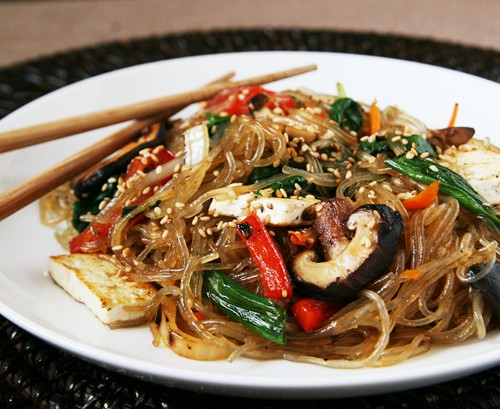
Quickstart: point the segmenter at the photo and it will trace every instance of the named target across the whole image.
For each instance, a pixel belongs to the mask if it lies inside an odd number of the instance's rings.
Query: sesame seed
[[[176,164],[174,168],[174,172],[176,173],[180,171],[181,167],[181,166],[180,164]]]
[[[115,245],[117,246],[113,246],[112,249],[114,251],[120,251],[124,248],[123,247],[122,245]]]
[[[363,194],[365,190],[365,187],[363,186],[358,189],[359,194]]]
[[[126,247],[128,248],[124,248],[122,252],[122,256],[125,257],[129,257],[131,253],[131,252],[130,248]]]
[[[392,138],[391,139],[392,142],[396,142],[400,140],[401,140],[401,136],[396,136]]]
[[[406,156],[407,159],[412,159],[416,156],[410,151],[408,152],[407,152],[405,156]]]
[[[200,235],[201,236],[204,238],[208,237],[207,236],[204,230],[202,229],[198,229],[198,232]]]
[[[142,193],[143,195],[147,195],[151,190],[151,187],[147,186],[149,187],[147,187],[144,189],[143,189]]]
[[[191,224],[193,225],[191,226],[195,226],[199,221],[199,217],[197,216],[196,215],[193,219]]]
[[[154,211],[155,214],[159,216],[160,214],[161,216],[162,211],[160,207],[156,206],[158,207],[155,207],[153,211]]]
[[[184,207],[185,205],[185,204],[180,202],[176,202],[175,205],[176,208],[180,208],[179,209]]]
[[[386,190],[390,192],[392,192],[392,189],[390,185],[386,184],[382,184],[382,187]]]
[[[428,152],[424,152],[419,156],[422,158],[426,158],[431,154]]]
[[[371,181],[368,185],[371,186],[375,186],[377,183],[377,181],[373,180],[375,181]]]
[[[168,230],[164,230],[161,237],[163,238],[161,239],[166,239],[169,233],[169,232]]]
[[[430,168],[429,169],[433,171],[433,172],[437,172],[440,170],[436,167],[438,166],[432,165],[428,167]]]
[[[155,170],[156,174],[161,174],[162,170],[163,169],[161,165],[157,166]]]
[[[200,219],[202,221],[208,221],[210,220],[210,216],[201,216]]]
[[[352,173],[350,170],[346,172],[345,179],[350,179],[348,178],[352,177]]]
[[[369,136],[368,141],[370,143],[374,143],[376,140],[376,134],[372,134],[374,135]]]

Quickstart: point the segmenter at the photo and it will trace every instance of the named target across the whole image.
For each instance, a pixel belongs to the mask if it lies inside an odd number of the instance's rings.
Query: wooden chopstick
[[[109,155],[116,151],[135,138],[142,129],[155,123],[165,120],[176,113],[180,109],[171,109],[171,110],[137,120],[107,137],[48,169],[0,194],[0,221],[41,197],[62,184],[77,176]],[[226,82],[235,75],[231,72],[212,82],[211,84]]]
[[[316,64],[295,68],[231,82],[221,82],[205,86],[196,90],[140,102],[54,121],[0,133],[0,153],[44,142],[118,123],[151,115],[164,111],[207,99],[225,88],[264,84],[308,72],[317,69]]]

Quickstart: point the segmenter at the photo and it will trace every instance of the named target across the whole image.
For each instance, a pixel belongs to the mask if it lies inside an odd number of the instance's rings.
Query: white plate
[[[121,372],[169,385],[203,391],[244,396],[302,398],[337,397],[380,393],[418,387],[459,377],[500,364],[500,331],[491,332],[484,340],[473,340],[457,346],[433,349],[430,353],[392,367],[350,370],[333,370],[315,366],[279,361],[262,362],[240,359],[233,363],[224,361],[204,363],[181,358],[167,350],[153,348],[149,329],[110,330],[93,317],[85,306],[77,303],[53,283],[47,276],[48,256],[62,252],[51,231],[41,225],[38,219],[37,205],[33,204],[0,223],[0,313],[13,322],[44,340],[85,359]],[[234,69],[240,78],[313,63],[318,64],[318,71],[269,85],[276,90],[303,86],[325,93],[336,93],[336,82],[341,82],[351,97],[369,102],[377,99],[380,106],[395,104],[425,121],[430,126],[439,128],[447,125],[455,102],[461,103],[457,125],[475,126],[479,138],[490,137],[499,144],[497,103],[500,99],[500,84],[453,71],[415,63],[372,57],[325,53],[265,52],[195,57],[141,65],[89,79],[54,92],[23,107],[0,122],[0,131],[191,89]],[[1,155],[0,166],[0,187],[2,191],[57,162],[95,140],[110,133],[110,128]]]

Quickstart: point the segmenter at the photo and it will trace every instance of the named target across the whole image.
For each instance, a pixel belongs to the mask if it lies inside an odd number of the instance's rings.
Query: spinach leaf
[[[397,155],[408,152],[413,146],[419,155],[425,152],[428,152],[430,157],[438,158],[438,156],[431,144],[420,135],[413,135],[409,137],[404,137],[409,142],[405,145],[402,140],[392,141],[395,135],[390,135],[386,136],[377,136],[375,142],[370,142],[366,139],[359,142],[358,146],[360,150],[373,155],[384,152],[393,152]]]
[[[286,324],[286,311],[276,303],[264,297],[255,294],[222,272],[214,270],[205,272],[204,274],[203,287],[204,295],[212,301],[222,313],[244,326],[265,338],[277,343],[282,344],[286,344],[285,322]]]
[[[363,123],[363,119],[362,110],[359,103],[350,98],[346,97],[337,100],[332,104],[330,114],[330,118],[338,123],[341,127],[345,127],[353,131],[358,131],[361,127]]]
[[[207,123],[207,127],[209,131],[209,136],[214,140],[219,142],[222,137],[223,133],[227,126],[230,122],[231,117],[227,115],[223,116],[215,114],[209,112],[206,113]]]
[[[117,189],[117,182],[109,183],[109,182],[104,185],[105,189],[100,191],[96,194],[89,193],[88,196],[81,198],[73,203],[73,213],[71,222],[74,228],[80,233],[82,232],[89,223],[80,220],[80,216],[87,214],[95,215],[100,211],[99,206],[101,202],[107,198],[111,198],[114,196]],[[113,177],[117,180],[119,178]]]

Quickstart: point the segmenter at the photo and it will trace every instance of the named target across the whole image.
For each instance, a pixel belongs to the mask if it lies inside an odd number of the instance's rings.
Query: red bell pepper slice
[[[208,101],[205,110],[212,113],[217,114],[225,112],[229,115],[241,115],[250,113],[249,101],[255,96],[259,94],[265,94],[269,99],[265,105],[271,110],[277,107],[281,108],[286,116],[295,106],[294,99],[290,96],[277,93],[263,88],[259,86],[247,86],[245,87],[225,89],[217,94]]]
[[[105,252],[109,246],[111,233],[114,225],[121,216],[123,209],[121,207],[116,209],[113,213],[109,215],[110,222],[106,223],[91,223],[78,235],[71,240],[69,245],[71,253],[100,252]],[[175,158],[175,153],[163,147],[154,150],[154,156],[137,156],[131,161],[127,170],[124,176],[124,180],[128,180],[140,171],[147,173],[158,166],[166,163]],[[149,193],[143,194],[134,201],[133,205],[139,205],[153,194],[153,188]],[[128,225],[128,229],[144,219],[144,215],[137,215]],[[166,182],[171,177],[167,177],[162,183]]]
[[[292,284],[286,268],[286,264],[277,246],[269,232],[256,214],[254,212],[237,225],[237,232],[246,245],[252,258],[258,266],[260,272],[264,293],[267,298],[278,300],[288,299],[292,297],[293,293]]]
[[[291,306],[291,310],[301,327],[307,332],[312,331],[318,328],[329,318],[346,304],[340,301],[336,301],[318,300],[310,298],[302,298],[296,302]]]

